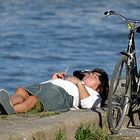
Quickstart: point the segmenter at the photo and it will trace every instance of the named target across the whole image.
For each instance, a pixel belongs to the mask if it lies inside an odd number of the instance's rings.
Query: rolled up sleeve
[[[80,105],[81,103],[81,108],[86,108],[90,109],[94,107],[100,107],[101,105],[101,97],[99,96],[90,96],[86,98],[81,100]]]

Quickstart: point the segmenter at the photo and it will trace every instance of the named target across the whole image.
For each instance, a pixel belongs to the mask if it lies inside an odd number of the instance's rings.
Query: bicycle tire
[[[126,114],[127,112],[128,114],[128,109],[131,90],[131,83],[130,70],[127,65],[127,56],[125,56],[123,55],[118,61],[116,65],[115,66],[111,80],[110,85],[108,99],[108,122],[109,128],[111,133],[116,134],[117,134],[121,127],[123,123],[124,118]]]

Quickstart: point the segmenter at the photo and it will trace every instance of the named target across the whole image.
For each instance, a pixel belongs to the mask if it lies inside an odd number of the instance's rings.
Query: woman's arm
[[[77,78],[73,76],[69,77],[65,80],[67,80],[73,82],[78,88],[79,92],[79,96],[80,100],[84,99],[90,96],[90,95],[86,89],[84,83],[83,85],[82,81]]]
[[[94,95],[96,96],[91,96],[87,90],[85,86],[82,82],[82,80],[81,82],[78,78],[74,77],[68,77],[67,80],[73,82],[78,88],[79,92],[79,96],[81,107],[82,108],[88,108],[88,109],[92,108],[95,103],[95,106],[101,107],[100,106],[101,99],[100,96],[99,96],[95,94]]]

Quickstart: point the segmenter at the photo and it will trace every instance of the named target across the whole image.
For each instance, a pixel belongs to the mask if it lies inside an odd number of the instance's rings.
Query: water
[[[114,65],[119,56],[119,52],[127,47],[127,28],[119,20],[112,18],[102,20],[105,11],[111,9],[121,13],[131,18],[140,19],[139,8],[140,10],[139,0],[126,0],[128,1],[120,0],[82,0],[29,0],[0,0],[0,71],[0,88],[6,88],[11,95],[17,87],[32,84],[44,81],[51,77],[52,73],[60,71],[65,71],[67,67],[70,67],[67,74],[72,74],[73,71],[77,69],[91,69],[95,67],[100,67],[106,70],[111,78]],[[139,44],[139,36],[137,34],[136,43]],[[140,55],[140,50],[137,45],[137,54]]]

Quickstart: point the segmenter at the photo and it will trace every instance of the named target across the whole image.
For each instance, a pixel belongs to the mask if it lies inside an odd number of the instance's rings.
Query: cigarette
[[[67,67],[64,73],[66,74],[69,69],[69,67]]]

